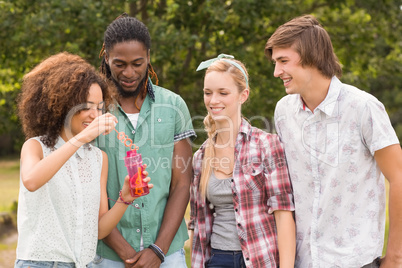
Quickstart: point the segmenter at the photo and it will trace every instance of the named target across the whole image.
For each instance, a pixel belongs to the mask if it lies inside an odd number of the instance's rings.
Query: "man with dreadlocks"
[[[150,62],[150,51],[151,41],[149,32],[146,26],[136,19],[123,14],[109,25],[104,34],[104,45],[101,52],[101,71],[115,86],[116,108],[112,111],[118,119],[114,134],[103,136],[97,140],[98,146],[107,153],[109,159],[108,188],[110,207],[118,197],[115,193],[121,188],[127,173],[123,159],[128,149],[124,146],[133,141],[138,147],[154,185],[153,190],[147,195],[139,198],[129,207],[118,225],[109,236],[98,243],[97,255],[92,263],[92,267],[186,267],[183,245],[188,238],[184,216],[189,199],[189,189],[191,177],[191,164],[192,152],[189,139],[195,137],[188,108],[182,98],[173,92],[153,84],[149,76],[156,78],[156,85],[158,80]]]

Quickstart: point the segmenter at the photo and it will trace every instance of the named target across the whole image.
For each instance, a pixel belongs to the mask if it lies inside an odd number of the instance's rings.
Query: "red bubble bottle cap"
[[[132,149],[128,151],[127,150],[126,156],[129,157],[134,157],[138,155],[137,150],[136,149]]]
[[[134,149],[132,149],[126,152],[125,163],[126,166],[139,165],[143,164],[142,163],[142,157],[140,153],[138,151],[138,147]]]

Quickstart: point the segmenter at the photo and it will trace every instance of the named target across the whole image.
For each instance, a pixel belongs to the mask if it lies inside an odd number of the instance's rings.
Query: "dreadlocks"
[[[149,52],[151,45],[151,39],[150,34],[147,27],[140,21],[135,18],[129,16],[125,13],[116,18],[107,28],[104,34],[104,41],[99,57],[102,57],[102,60],[100,68],[100,72],[105,75],[108,79],[112,79],[112,76],[110,68],[107,63],[105,58],[105,54],[114,47],[118,43],[133,41],[141,42],[146,48]],[[156,78],[156,85],[158,85],[158,79],[156,74],[151,64],[149,62],[147,70],[147,74],[144,81],[142,81],[139,88],[140,94],[144,99],[147,93],[148,77],[151,76],[151,78]]]

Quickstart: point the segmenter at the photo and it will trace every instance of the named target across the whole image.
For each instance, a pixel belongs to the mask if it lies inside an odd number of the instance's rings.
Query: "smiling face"
[[[286,48],[272,48],[272,58],[275,65],[274,76],[279,78],[283,80],[284,86],[288,94],[302,94],[313,89],[313,74],[315,73],[312,67],[306,66],[302,66],[300,62],[300,55],[291,47]]]
[[[97,116],[101,115],[104,107],[103,96],[101,88],[98,84],[92,84],[89,89],[87,101],[83,106],[85,106],[71,118],[71,134],[75,136],[77,134],[87,127]]]
[[[238,88],[231,74],[226,72],[211,71],[207,73],[204,80],[204,103],[208,112],[216,122],[231,121],[231,123],[239,122],[241,115],[241,105],[247,99],[249,90],[245,88],[240,94]]]
[[[127,41],[129,42],[116,43],[106,54],[106,61],[110,69],[113,80],[118,89],[119,93],[123,96],[136,96],[139,92],[138,87],[147,75],[147,69],[150,58],[149,50],[140,42],[136,41]]]

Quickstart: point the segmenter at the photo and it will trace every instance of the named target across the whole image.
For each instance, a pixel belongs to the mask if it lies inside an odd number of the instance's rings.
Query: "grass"
[[[10,212],[12,208],[14,202],[18,200],[19,182],[19,157],[13,157],[11,158],[4,158],[0,159],[0,212]],[[387,201],[386,213],[387,217],[385,235],[384,249],[383,252],[385,254],[387,242],[388,234],[388,198]],[[185,246],[187,267],[191,267],[190,252],[190,248],[187,240]],[[185,218],[187,221],[189,218],[189,207],[187,207]],[[0,251],[10,247],[0,244]],[[387,194],[388,192],[388,183],[386,180]]]
[[[186,260],[187,267],[191,267],[191,263],[190,248],[189,240],[188,239],[185,243],[184,247],[186,255],[185,254]],[[190,216],[190,206],[188,205],[186,210],[185,217],[186,223],[189,220]]]
[[[13,203],[18,200],[19,184],[19,160],[18,156],[13,158],[4,158],[0,159],[0,212],[10,212],[12,207]]]
[[[0,212],[6,212],[11,213],[15,207],[16,201],[18,200],[19,182],[19,156],[14,157],[0,158]],[[0,267],[12,267],[14,262],[15,254],[15,250],[17,246],[16,242],[7,241],[5,234],[0,234]],[[3,226],[0,230],[3,232],[9,228]],[[12,217],[15,221],[15,214],[12,214]]]

